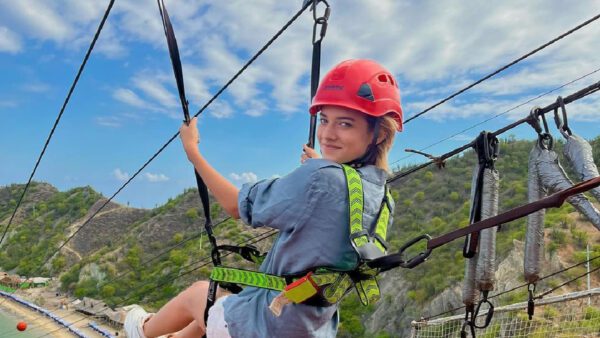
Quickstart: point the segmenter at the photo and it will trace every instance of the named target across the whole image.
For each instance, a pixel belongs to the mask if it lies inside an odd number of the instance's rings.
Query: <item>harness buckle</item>
[[[290,284],[286,286],[280,294],[274,298],[269,307],[269,308],[275,316],[279,317],[284,306],[290,303],[301,303],[316,295],[320,290],[320,288],[311,276],[312,272],[309,273]]]

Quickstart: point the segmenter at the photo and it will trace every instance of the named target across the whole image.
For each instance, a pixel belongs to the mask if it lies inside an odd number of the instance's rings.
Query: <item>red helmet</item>
[[[403,117],[398,86],[392,74],[376,62],[364,59],[355,59],[341,62],[325,75],[318,88],[309,111],[314,115],[325,105],[339,106],[359,111],[371,116],[379,117],[391,113],[398,123],[398,132],[403,130]]]

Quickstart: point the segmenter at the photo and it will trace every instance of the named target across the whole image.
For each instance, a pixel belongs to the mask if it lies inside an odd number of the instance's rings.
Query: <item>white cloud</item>
[[[227,102],[223,101],[216,101],[210,106],[209,106],[208,110],[211,115],[217,118],[228,118],[232,117],[233,113],[233,109],[232,108]]]
[[[15,108],[19,105],[14,101],[4,101],[0,100],[0,108]]]
[[[168,108],[172,110],[178,107],[178,103],[175,95],[165,88],[165,86],[158,80],[161,78],[154,76],[156,77],[143,76],[145,77],[138,77],[133,80],[135,86],[142,91],[149,97],[153,99],[159,103],[162,107]]]
[[[21,86],[21,89],[27,92],[36,93],[42,93],[47,92],[50,90],[50,86],[48,84],[36,82],[30,82],[32,83],[28,83]]]
[[[59,13],[61,5],[62,4],[37,0],[24,0],[20,1],[6,2],[3,5],[3,11],[6,17],[10,18],[16,22],[20,28],[30,36],[44,40],[52,40],[58,42],[65,42],[73,37],[76,31],[75,27],[70,26],[66,20]]]
[[[117,116],[100,116],[95,118],[95,122],[99,125],[104,127],[115,128],[119,128],[123,126],[123,122],[121,118]]]
[[[232,180],[239,184],[248,183],[253,183],[258,181],[258,178],[256,174],[252,172],[245,172],[240,174],[234,173],[232,173],[229,175]]]
[[[144,177],[150,182],[156,183],[157,182],[165,182],[169,180],[170,178],[165,175],[161,173],[156,174],[150,173],[144,173]]]
[[[537,0],[525,2],[465,2],[457,0],[441,3],[432,1],[365,0],[344,2],[343,6],[334,3],[328,31],[323,44],[322,75],[333,65],[346,58],[370,58],[378,60],[399,77],[404,100],[408,108],[421,107],[423,102],[436,102],[444,96],[507,63],[582,22],[600,10],[600,1],[576,1],[566,7],[562,1]],[[236,72],[300,7],[300,3],[275,0],[246,1],[238,0],[212,2],[183,0],[167,2],[181,53],[188,95],[191,103],[202,104]],[[275,112],[289,114],[305,110],[308,104],[311,49],[312,15],[307,11],[262,55],[228,89],[223,106],[212,109],[210,114],[219,118],[232,116],[238,112],[257,117]],[[161,70],[137,70],[131,89],[121,88],[114,98],[141,109],[144,102],[179,119],[179,101],[167,57],[167,48],[156,4],[151,1],[123,0],[116,4],[98,43],[98,51],[109,57],[125,57],[132,45],[160,49]],[[599,25],[591,24],[506,72],[502,73],[468,92],[486,97],[479,106],[459,104],[437,108],[423,118],[440,119],[443,115],[454,114],[457,107],[481,110],[502,105],[506,96],[537,92],[566,82],[597,66]],[[11,25],[13,40],[9,52],[21,50],[20,39],[54,40],[61,48],[86,47],[107,4],[101,2],[21,0],[6,3],[0,21]],[[460,112],[455,118],[468,118],[476,113]],[[0,52],[5,44],[0,33]],[[407,116],[416,111],[406,109]]]
[[[20,37],[15,33],[6,27],[0,26],[0,52],[17,53],[22,50],[22,43]]]
[[[123,171],[119,168],[117,168],[113,171],[113,175],[117,180],[122,181],[127,181],[129,178],[130,177],[128,173]]]
[[[136,93],[129,89],[123,88],[117,88],[113,93],[113,97],[119,101],[138,108],[146,108],[147,106],[146,102],[143,101]]]

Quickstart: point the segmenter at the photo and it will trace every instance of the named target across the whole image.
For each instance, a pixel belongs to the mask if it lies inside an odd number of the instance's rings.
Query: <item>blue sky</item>
[[[323,73],[339,61],[350,58],[370,58],[380,61],[397,76],[407,117],[599,13],[599,1],[579,1],[566,4],[559,1],[463,1],[331,0],[332,14],[323,47]],[[117,0],[107,23],[34,179],[51,183],[62,190],[88,184],[108,197],[178,130],[182,118],[157,6],[155,0]],[[26,182],[108,2],[87,0],[11,1],[0,0],[0,136],[0,185]],[[307,12],[200,118],[201,150],[218,170],[237,184],[288,173],[298,165],[301,146],[307,139],[312,16]],[[600,68],[600,21],[588,26],[503,73],[412,122],[400,134],[390,158],[397,166],[423,161],[417,156],[407,157],[404,148],[421,149],[536,96]],[[191,112],[196,112],[239,68],[257,50],[299,9],[302,1],[259,0],[205,1],[166,1],[179,43]],[[177,140],[119,195],[116,201],[139,207],[154,207],[195,184],[192,171]],[[600,80],[600,71],[558,91],[427,150],[438,155],[472,140],[482,129],[495,130],[526,115],[534,104],[545,106],[561,95],[566,95]],[[600,93],[568,106],[572,131],[588,139],[599,135]],[[518,138],[533,139],[534,133],[524,125],[511,131]]]

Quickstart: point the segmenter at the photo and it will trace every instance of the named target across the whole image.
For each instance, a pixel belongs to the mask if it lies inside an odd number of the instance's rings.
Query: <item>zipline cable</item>
[[[248,244],[255,244],[272,236],[278,232],[278,230],[273,229],[269,229],[262,232],[239,243],[237,245]],[[184,270],[193,266],[197,264],[204,263],[201,267],[209,265],[210,261],[205,261],[210,258],[210,256],[206,256],[194,262],[188,264],[179,268],[180,270]],[[129,270],[113,279],[95,287],[99,288],[123,277],[126,273],[135,272]],[[156,281],[147,282],[137,287],[142,288],[153,283],[159,281],[155,280]],[[138,296],[137,292],[134,296],[131,296],[120,302],[122,304],[126,301]],[[70,313],[63,317],[60,317],[60,319],[65,319],[76,314],[77,313]],[[158,279],[170,278],[173,273],[171,273],[161,277]],[[217,223],[217,225],[227,220],[231,217],[229,217]],[[154,287],[147,292],[152,291],[158,287]],[[84,318],[77,321],[78,322],[88,318]],[[34,325],[29,328],[34,328],[37,326]],[[222,256],[225,257],[232,253],[227,253],[229,254]],[[152,260],[152,259],[145,261],[148,262]],[[175,279],[180,277],[176,277],[170,280]],[[196,270],[200,267],[198,267],[194,270]],[[0,337],[4,336],[0,334]],[[146,292],[147,290],[143,291]]]
[[[395,174],[386,181],[389,183],[409,175],[439,161],[443,161],[460,153],[474,146],[474,142],[473,141],[469,143],[435,158],[436,159],[414,167],[405,171]],[[600,90],[600,81],[599,81],[568,96],[564,100],[565,105],[580,99],[597,91]],[[497,136],[505,132],[531,120],[531,116],[527,116],[492,133]],[[560,106],[555,102],[537,111],[541,115],[551,111]]]
[[[21,204],[34,176],[44,154],[63,114],[82,73],[85,66],[108,17],[115,1],[116,0],[110,0],[109,4],[99,25],[83,60],[81,64],[74,80],[64,101],[60,111],[48,136],[41,152],[31,173],[23,191],[10,218],[8,223],[6,226],[0,239],[0,245],[1,245],[10,227],[19,207]]]
[[[438,102],[413,116],[409,118],[404,122],[405,124],[419,117],[457,96],[475,86],[485,81],[512,66],[558,41],[600,18],[600,13],[590,19],[544,44],[526,54],[504,66],[487,75],[473,83],[463,88]]]
[[[600,258],[600,255],[580,262],[568,267],[554,272],[548,275],[542,277],[537,281],[541,281],[547,279],[575,268],[593,261]],[[462,307],[457,307],[434,315],[422,318],[420,321],[427,321],[465,308],[465,306],[460,306]],[[530,283],[526,283],[519,285],[510,289],[488,297],[488,299],[491,299],[499,297],[505,294],[510,293],[520,288],[527,287]],[[589,271],[590,274],[595,271],[599,269],[597,269]],[[553,292],[556,288],[552,290]]]
[[[536,96],[527,100],[513,107],[482,121],[479,122],[454,134],[436,142],[427,146],[418,150],[421,152],[440,144],[477,127],[517,109],[538,99],[546,96],[565,87],[570,85],[596,73],[600,71],[600,68],[596,68],[596,69],[588,73],[577,78]],[[410,154],[400,159],[390,163],[390,167],[391,166],[404,160],[414,156],[414,154]]]
[[[177,276],[171,278],[171,274],[170,274],[161,278],[166,280],[158,284],[152,288],[147,290],[143,290],[143,293],[149,293],[171,282],[176,279],[180,278],[211,264],[212,260],[210,256],[207,256],[197,261],[189,264],[180,269],[185,269],[194,265],[201,264],[187,271],[179,273]],[[239,245],[246,244],[255,244],[278,233],[278,230],[274,229],[269,229],[269,230],[237,244]],[[69,328],[67,327],[62,327],[35,338],[40,338],[45,337],[55,332]],[[137,293],[119,302],[124,305],[127,301],[131,300],[141,295]],[[69,327],[84,320],[88,320],[90,318],[83,318],[70,323]],[[232,252],[227,252],[221,257],[223,258],[233,254]],[[139,287],[141,288],[154,282],[147,282]],[[62,318],[63,319],[74,314],[70,314]],[[256,241],[251,242],[252,240]]]
[[[80,231],[117,195],[138,175],[169,145],[178,137],[179,132],[177,132],[163,145],[118,189],[105,203],[68,237],[66,241],[57,248],[40,266],[36,271],[37,272],[58,252]],[[195,118],[199,115],[240,75],[283,33],[309,6],[312,2],[307,2],[270,40],[230,79],[194,116]]]

